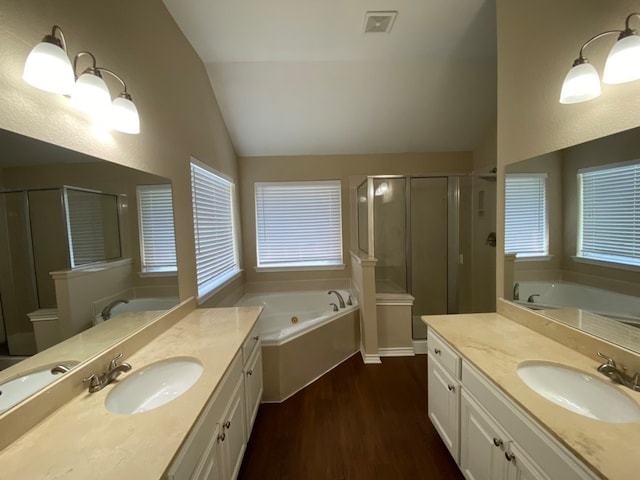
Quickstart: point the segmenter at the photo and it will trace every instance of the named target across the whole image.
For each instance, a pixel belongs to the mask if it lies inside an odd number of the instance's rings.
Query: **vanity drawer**
[[[258,320],[245,340],[242,347],[243,353],[243,365],[247,362],[251,356],[256,346],[260,345],[260,320]]]
[[[428,354],[433,356],[455,379],[460,379],[460,373],[461,363],[460,356],[442,339],[429,327],[428,334]]]

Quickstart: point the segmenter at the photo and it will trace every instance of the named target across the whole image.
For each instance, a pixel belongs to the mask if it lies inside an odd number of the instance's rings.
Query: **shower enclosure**
[[[414,339],[426,339],[426,328],[420,319],[420,315],[457,313],[471,310],[471,271],[470,267],[471,251],[471,180],[470,176],[371,176],[358,187],[358,247],[377,259],[375,274],[377,293],[410,293],[415,299],[413,304],[412,331]]]
[[[55,285],[49,272],[69,269],[100,261],[121,257],[118,196],[66,186],[54,188],[0,192],[0,355],[30,355],[36,353],[35,341],[32,326],[27,314],[39,309],[56,307]]]

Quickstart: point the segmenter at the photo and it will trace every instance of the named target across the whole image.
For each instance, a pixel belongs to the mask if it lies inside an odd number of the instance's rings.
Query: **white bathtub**
[[[513,300],[517,303],[535,309],[548,309],[568,307],[578,308],[602,315],[640,323],[640,298],[615,292],[582,285],[563,282],[556,282],[520,281],[519,286],[519,300]],[[540,295],[531,298],[531,302],[527,301],[533,295]]]
[[[357,301],[349,290],[338,290],[344,299],[345,303],[345,308],[339,308],[338,312],[334,312],[331,303],[339,304],[336,294],[328,294],[326,290],[318,291],[263,293],[258,294],[254,293],[243,296],[235,306],[263,306],[264,310],[260,318],[261,339],[264,345],[280,344],[292,339],[332,321],[358,308]],[[353,305],[346,305],[349,296],[351,296]]]
[[[179,297],[158,297],[156,298],[140,298],[132,299],[127,303],[122,303],[117,305],[111,309],[111,319],[121,313],[128,312],[154,311],[159,310],[168,310],[179,304]],[[101,312],[98,312],[95,318],[95,324],[103,322]]]

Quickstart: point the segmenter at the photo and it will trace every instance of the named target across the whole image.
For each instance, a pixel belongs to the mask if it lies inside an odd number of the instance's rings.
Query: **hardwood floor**
[[[463,479],[462,475],[427,417],[426,392],[427,386],[426,355],[411,357],[383,358],[383,365],[365,365],[357,354],[282,404],[261,404],[239,475],[239,480],[384,480],[425,479],[434,480]]]

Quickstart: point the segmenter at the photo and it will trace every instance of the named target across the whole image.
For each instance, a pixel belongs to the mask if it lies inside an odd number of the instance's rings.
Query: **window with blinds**
[[[137,185],[137,197],[139,236],[141,256],[141,264],[142,272],[149,273],[173,272],[177,271],[175,236],[172,200],[172,191],[170,183],[161,185]]]
[[[548,256],[548,227],[546,199],[546,184],[547,174],[541,174],[512,174],[506,175],[505,184],[505,253],[517,253],[517,258]]]
[[[258,268],[329,268],[343,265],[341,201],[341,181],[306,181],[304,182],[259,182],[255,185],[257,247]]]
[[[191,179],[194,221],[198,294],[201,299],[240,272],[235,228],[234,195],[234,184],[214,171],[211,167],[196,161],[191,161]]]
[[[640,162],[610,167],[579,170],[577,175],[579,196],[578,235],[577,256],[583,258],[635,266],[640,266]]]

